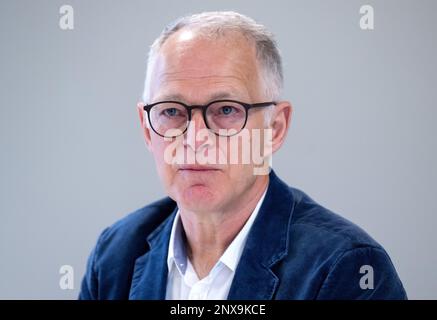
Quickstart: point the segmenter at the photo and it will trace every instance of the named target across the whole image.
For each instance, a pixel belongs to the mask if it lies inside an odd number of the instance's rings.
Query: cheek
[[[173,169],[172,167],[165,158],[166,152],[171,145],[171,142],[164,141],[164,139],[160,137],[152,137],[151,151],[153,155],[158,172],[162,179],[165,184],[168,184],[170,181],[167,180],[171,179]]]
[[[162,139],[152,136],[151,139],[151,151],[156,162],[156,165],[159,166],[161,165],[165,148],[165,143]]]
[[[180,139],[176,138],[169,141],[155,134],[151,138],[151,150],[155,159],[156,159],[159,165],[167,165],[172,163],[172,159],[169,159],[169,155],[174,155],[176,148],[178,148],[181,143]]]

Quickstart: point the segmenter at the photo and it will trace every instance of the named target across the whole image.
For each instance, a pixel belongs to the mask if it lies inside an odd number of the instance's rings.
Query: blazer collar
[[[268,300],[273,298],[276,291],[279,280],[272,270],[272,267],[284,258],[288,251],[289,228],[295,201],[289,187],[277,177],[272,169],[269,178],[269,184],[267,192],[257,217],[250,231],[228,295],[228,300],[244,300],[248,299],[259,300]],[[167,278],[168,274],[167,261],[168,247],[172,226],[177,210],[177,206],[173,212],[148,238],[150,250],[145,254],[137,259],[135,264],[129,299],[165,299]]]
[[[269,185],[266,196],[250,232],[232,283],[228,297],[229,300],[268,300],[273,299],[279,282],[278,278],[272,270],[272,267],[284,258],[288,251],[288,243],[292,214],[295,202],[289,187],[277,177],[273,170],[271,170],[269,180]]]
[[[164,300],[165,298],[168,272],[167,263],[168,247],[172,226],[177,210],[177,205],[174,210],[164,222],[148,236],[147,240],[150,250],[136,260],[134,269],[129,297],[130,300]]]

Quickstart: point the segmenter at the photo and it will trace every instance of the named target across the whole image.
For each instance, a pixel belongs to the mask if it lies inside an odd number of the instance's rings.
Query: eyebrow
[[[221,91],[215,93],[210,96],[207,102],[218,100],[227,99],[238,99],[238,95],[237,95],[231,91]],[[171,94],[160,96],[158,101],[180,101],[185,103],[189,102],[185,99],[183,95],[179,93],[175,93],[177,94]]]

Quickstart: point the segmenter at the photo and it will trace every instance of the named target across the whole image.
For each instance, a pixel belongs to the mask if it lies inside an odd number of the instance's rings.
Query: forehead
[[[152,74],[151,96],[159,99],[169,96],[178,96],[190,102],[204,102],[214,97],[227,95],[231,97],[243,99],[255,99],[259,89],[259,73],[255,45],[240,34],[235,32],[226,34],[219,37],[206,37],[193,30],[182,29],[169,37],[162,47],[157,57]]]

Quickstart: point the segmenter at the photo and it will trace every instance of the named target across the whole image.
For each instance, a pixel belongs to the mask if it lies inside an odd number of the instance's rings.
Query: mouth
[[[220,169],[216,167],[201,165],[181,165],[183,166],[178,166],[178,171],[197,172],[207,172],[220,171]]]

